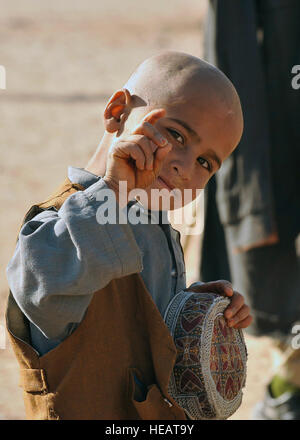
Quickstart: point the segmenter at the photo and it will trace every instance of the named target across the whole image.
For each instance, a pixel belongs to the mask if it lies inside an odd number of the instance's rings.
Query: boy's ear
[[[112,133],[120,130],[120,129],[126,120],[128,115],[130,111],[130,105],[131,97],[130,93],[127,89],[123,89],[114,93],[107,104],[104,113],[104,125],[106,131]]]

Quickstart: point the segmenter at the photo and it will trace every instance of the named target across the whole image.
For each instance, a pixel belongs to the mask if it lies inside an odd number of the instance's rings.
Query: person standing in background
[[[253,419],[300,419],[300,349],[291,345],[294,325],[300,321],[300,267],[296,249],[296,242],[300,232],[300,189],[299,180],[300,158],[300,91],[292,87],[293,66],[300,64],[300,2],[295,0],[262,0],[226,1],[211,0],[208,9],[205,39],[205,59],[220,68],[231,80],[239,93],[244,113],[245,129],[239,146],[224,163],[221,170],[211,179],[206,189],[206,207],[204,237],[201,254],[200,280],[226,278],[232,281],[234,288],[243,292],[253,312],[254,322],[247,331],[256,336],[270,336],[282,354],[282,363],[267,387],[264,400],[258,403],[253,412]]]

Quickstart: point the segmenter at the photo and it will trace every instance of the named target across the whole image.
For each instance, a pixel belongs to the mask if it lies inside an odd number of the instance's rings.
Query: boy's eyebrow
[[[173,118],[167,118],[183,126],[186,130],[192,136],[200,142],[201,142],[202,139],[199,136],[186,122],[179,119]]]

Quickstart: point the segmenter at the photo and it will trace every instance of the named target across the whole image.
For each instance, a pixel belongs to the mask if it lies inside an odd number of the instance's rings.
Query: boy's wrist
[[[119,182],[118,182],[113,179],[106,176],[105,175],[102,179],[107,185],[107,186],[115,192],[117,199],[119,196]]]
[[[110,189],[114,191],[116,199],[116,200],[121,208],[125,208],[123,207],[127,206],[128,200],[128,194],[126,193],[120,193],[120,189],[119,182],[114,179],[104,175],[103,180]]]

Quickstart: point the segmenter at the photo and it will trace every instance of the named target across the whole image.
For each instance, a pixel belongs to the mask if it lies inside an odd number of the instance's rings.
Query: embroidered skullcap
[[[191,419],[225,419],[231,416],[239,407],[242,401],[242,389],[245,385],[246,375],[247,352],[242,330],[231,328],[226,323],[223,313],[231,299],[212,293],[200,293],[181,291],[172,299],[167,308],[164,319],[174,340],[177,351],[177,356],[174,368],[169,383],[169,393]]]

